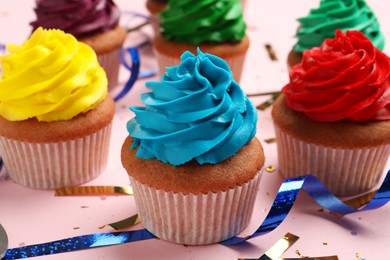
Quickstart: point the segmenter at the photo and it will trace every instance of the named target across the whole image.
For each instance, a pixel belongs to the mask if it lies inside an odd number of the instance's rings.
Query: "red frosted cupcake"
[[[338,195],[351,195],[368,191],[380,181],[390,150],[390,85],[389,81],[390,71],[390,61],[388,57],[373,45],[367,37],[358,31],[349,31],[345,34],[337,30],[335,38],[325,40],[321,46],[304,52],[302,62],[294,67],[290,75],[290,82],[282,89],[283,93],[274,104],[272,114],[276,133],[279,161],[279,171],[285,177],[291,177],[311,173],[315,175],[333,192]]]

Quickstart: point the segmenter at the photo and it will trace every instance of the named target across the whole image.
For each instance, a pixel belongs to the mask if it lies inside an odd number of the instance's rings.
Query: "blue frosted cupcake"
[[[121,153],[122,164],[127,171],[134,190],[138,210],[145,228],[162,239],[182,244],[193,245],[216,243],[236,235],[248,225],[253,209],[264,160],[263,148],[256,137],[257,112],[238,84],[233,79],[232,74],[226,62],[213,55],[205,54],[198,50],[198,56],[185,52],[181,57],[181,64],[168,68],[161,81],[145,83],[151,92],[142,95],[144,107],[131,107],[136,116],[127,123],[129,136],[124,142]]]

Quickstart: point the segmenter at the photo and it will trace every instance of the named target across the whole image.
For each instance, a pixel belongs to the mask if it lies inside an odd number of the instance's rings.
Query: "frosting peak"
[[[0,82],[0,115],[11,121],[19,121],[35,117],[40,121],[47,121],[68,120],[93,108],[107,96],[107,81],[104,70],[100,67],[95,53],[90,47],[83,43],[79,42],[71,35],[58,30],[46,30],[39,28],[21,45],[7,44],[8,54],[0,57],[3,73]]]
[[[166,8],[159,14],[162,34],[167,40],[171,40],[179,42],[185,42],[197,45],[204,42],[211,42],[215,43],[228,42],[238,42],[244,38],[246,26],[243,17],[241,0],[205,0],[201,1],[185,0],[170,0]]]
[[[346,34],[337,29],[335,38],[325,40],[321,46],[303,52],[303,62],[293,67],[290,76],[290,82],[281,90],[286,96],[286,104],[294,110],[302,112],[312,120],[326,122],[332,122],[347,119],[355,121],[378,120],[390,120],[390,59],[378,49],[371,42],[365,35],[358,31],[347,31]]]
[[[160,161],[174,165],[180,165],[195,159],[199,164],[210,163],[214,164],[222,161],[235,154],[238,150],[252,139],[256,132],[257,112],[238,84],[233,80],[231,72],[225,61],[213,55],[202,53],[198,48],[198,56],[185,52],[181,57],[182,63],[176,66],[167,68],[167,72],[163,76],[161,82],[147,82],[145,86],[153,91],[142,95],[142,100],[146,107],[130,107],[136,116],[128,122],[127,127],[129,134],[134,138],[133,147],[139,146],[137,152],[137,156],[144,159],[156,158]]]
[[[366,3],[364,0],[321,0],[319,7],[311,10],[308,16],[299,18],[298,21],[300,24],[296,34],[298,41],[293,47],[293,51],[301,53],[305,50],[320,46],[323,41],[328,38],[334,38],[336,29],[339,29],[343,31],[352,30],[358,30],[367,36],[374,44],[378,48],[382,50],[384,47],[384,37],[380,30],[380,26],[374,13]]]
[[[36,0],[36,6],[35,11],[37,19],[31,23],[34,31],[37,27],[60,29],[71,34],[79,39],[83,37],[87,37],[99,33],[115,28],[119,22],[120,14],[119,10],[112,0],[54,0]]]

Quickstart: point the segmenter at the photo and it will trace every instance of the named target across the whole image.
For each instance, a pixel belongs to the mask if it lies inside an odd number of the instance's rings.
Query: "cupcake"
[[[374,44],[378,48],[383,50],[384,46],[384,37],[380,30],[380,28],[376,16],[364,0],[320,0],[320,7],[310,10],[309,16],[298,18],[299,26],[295,36],[298,40],[289,53],[287,62],[289,69],[293,66],[301,61],[303,52],[314,47],[319,47],[326,38],[334,38],[336,29],[339,29],[343,31],[352,30],[358,30],[367,36]]]
[[[228,65],[220,58],[210,54],[204,54],[199,49],[197,57],[188,51],[181,56],[181,64],[168,68],[160,82],[147,82],[146,87],[152,91],[142,95],[144,107],[131,107],[136,116],[127,123],[128,135],[121,149],[121,161],[129,176],[134,192],[136,204],[144,227],[159,238],[179,244],[198,245],[215,243],[230,238],[241,232],[248,224],[251,217],[264,162],[263,148],[255,136],[257,117],[256,110],[237,83],[233,79]]]
[[[110,90],[118,84],[118,79],[120,64],[119,51],[126,37],[126,32],[124,28],[119,25],[120,13],[118,8],[112,0],[86,0],[82,1],[66,0],[36,0],[36,5],[35,9],[36,16],[36,20],[30,23],[35,31],[39,26],[48,29],[60,29],[75,36],[78,40],[87,44],[96,52],[100,64],[105,71],[108,79],[108,88]]]
[[[147,0],[146,3],[146,7],[150,14],[150,18],[152,26],[155,32],[159,32],[159,20],[157,16],[160,13],[164,10],[168,2],[168,0]]]
[[[9,175],[14,181],[22,185],[38,189],[53,189],[66,186],[77,185],[88,181],[97,176],[105,167],[107,160],[109,141],[114,110],[113,100],[107,94],[107,80],[104,70],[100,67],[95,53],[89,46],[76,40],[73,36],[60,30],[47,30],[39,28],[21,45],[6,45],[9,53],[0,58],[2,64],[3,72],[0,82],[0,153]]]
[[[249,47],[249,40],[246,34],[246,25],[243,19],[241,2],[238,0],[214,0],[208,1],[170,0],[167,6],[159,16],[160,20],[161,32],[154,37],[153,44],[160,70],[158,75],[162,76],[166,67],[173,66],[179,64],[181,54],[187,51],[195,53],[198,46],[203,51],[217,56],[225,60],[231,68],[235,80],[239,83],[241,76],[244,62],[247,51]]]
[[[390,85],[389,81],[390,71],[390,61],[388,57],[373,45],[365,35],[358,31],[348,31],[344,33],[337,29],[335,38],[325,40],[320,47],[315,47],[303,53],[303,59],[301,63],[293,67],[290,77],[290,81],[282,90],[282,94],[275,102],[272,109],[272,116],[275,128],[278,153],[279,171],[285,178],[307,174],[315,174],[334,194],[342,196],[359,194],[371,190],[381,179],[390,150]]]

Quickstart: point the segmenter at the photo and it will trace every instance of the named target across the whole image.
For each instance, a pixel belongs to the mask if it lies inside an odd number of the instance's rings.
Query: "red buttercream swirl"
[[[390,84],[389,80],[390,70],[390,59],[372,44],[370,40],[363,34],[357,31],[347,31],[344,35],[343,31],[338,30],[334,39],[326,39],[320,47],[316,47],[304,52],[302,62],[293,67],[290,77],[290,82],[281,90],[286,96],[286,104],[294,110],[302,112],[313,121],[332,122],[348,119],[355,121],[378,120],[390,120]]]
[[[114,28],[118,25],[120,17],[120,12],[118,8],[112,0],[36,0],[36,4],[35,11],[37,19],[31,23],[34,32],[35,28],[42,27],[48,29],[60,29],[71,34],[77,38],[80,38],[94,35]]]

